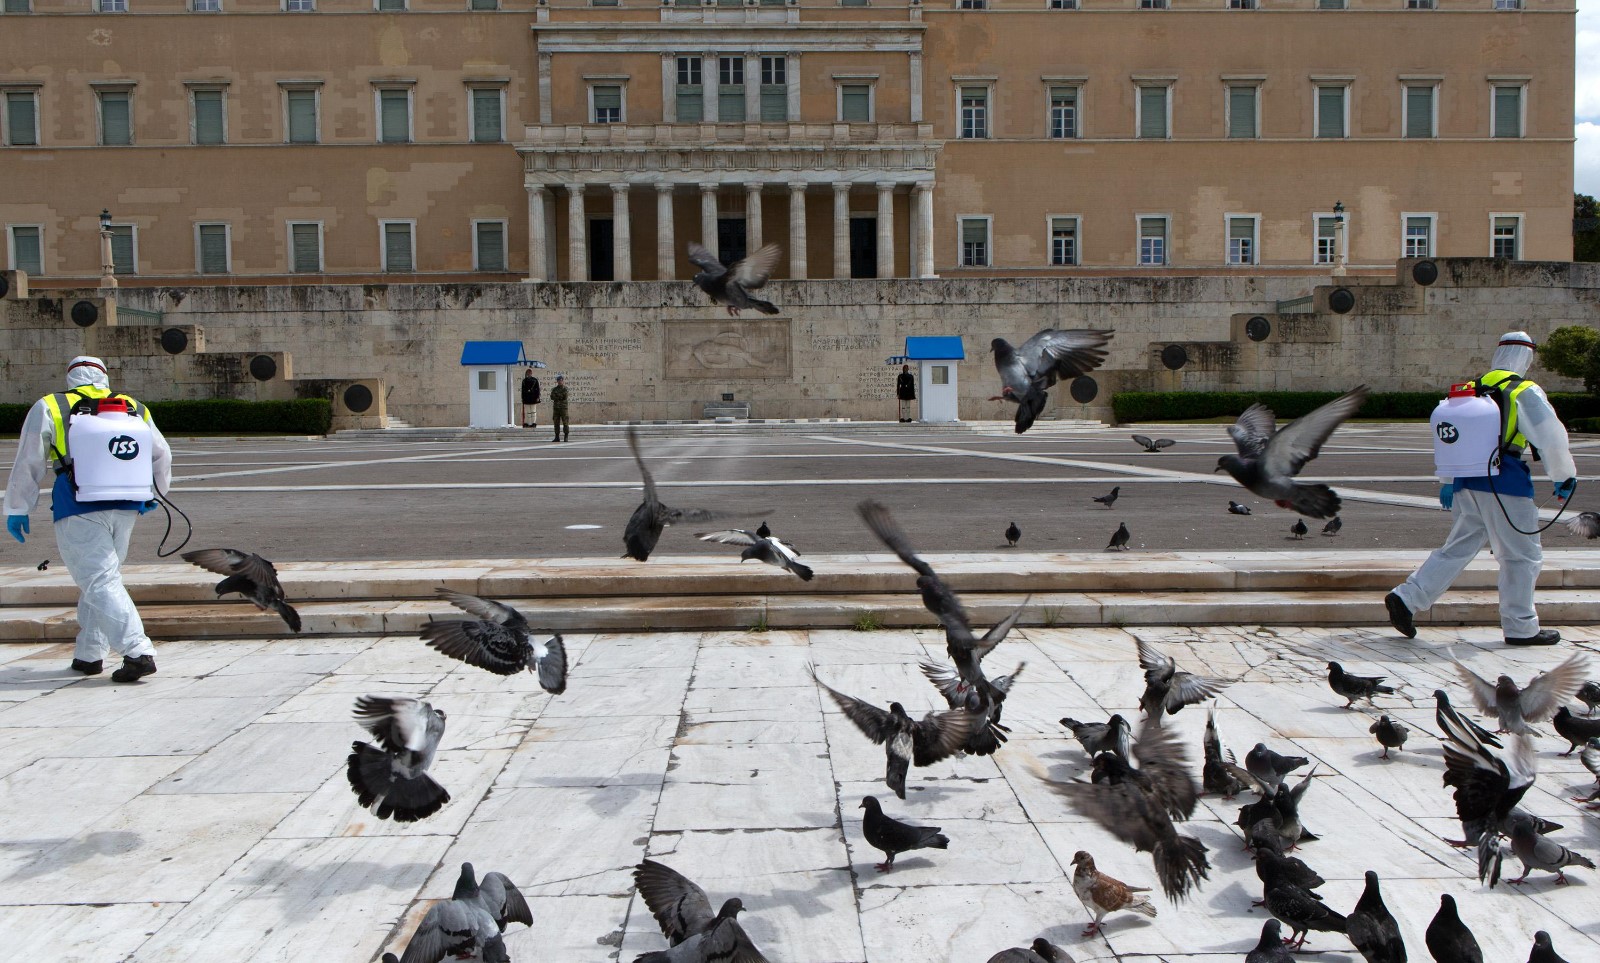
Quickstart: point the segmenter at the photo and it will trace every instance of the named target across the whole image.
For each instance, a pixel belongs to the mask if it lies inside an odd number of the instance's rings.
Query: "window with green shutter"
[[[469,9],[475,11],[491,11],[499,9],[498,0],[469,0]]]
[[[686,56],[676,58],[677,81],[675,90],[676,102],[676,122],[681,123],[700,123],[704,118],[703,61],[699,56]]]
[[[1433,116],[1434,108],[1434,87],[1430,85],[1416,85],[1405,87],[1405,109],[1406,113],[1404,136],[1408,138],[1431,138],[1435,136]]]
[[[1344,86],[1318,86],[1317,91],[1317,138],[1342,138],[1346,136],[1345,115],[1346,90]]]
[[[1140,86],[1139,91],[1139,137],[1146,139],[1165,139],[1168,135],[1167,110],[1169,89],[1165,86]]]
[[[34,276],[42,275],[42,253],[41,228],[34,226],[16,226],[11,228],[11,261],[13,269],[22,271]]]
[[[136,273],[134,227],[130,225],[112,225],[110,228],[112,256],[114,275],[131,275]]]
[[[1228,137],[1233,138],[1252,139],[1258,137],[1257,112],[1258,88],[1253,85],[1238,85],[1228,87]]]
[[[296,273],[320,273],[322,269],[320,225],[314,223],[290,223],[291,257],[291,270]]]
[[[1078,88],[1074,86],[1058,86],[1049,88],[1050,103],[1049,124],[1049,136],[1053,138],[1076,138],[1078,134],[1077,126],[1078,104]]]
[[[410,120],[410,90],[392,88],[379,90],[380,126],[380,141],[387,143],[402,143],[411,141]]]
[[[302,144],[317,143],[319,138],[318,123],[318,91],[307,89],[295,89],[286,91],[288,134],[288,142]]]
[[[384,248],[384,270],[391,272],[409,272],[414,270],[412,251],[412,229],[410,223],[400,222],[385,222],[383,226]]]
[[[1522,86],[1495,86],[1493,101],[1494,112],[1493,127],[1493,136],[1497,138],[1518,138],[1522,136]]]
[[[35,94],[30,91],[12,91],[6,93],[6,143],[11,146],[36,146],[38,142],[37,129],[37,104]]]
[[[840,86],[840,120],[846,122],[871,122],[871,86],[866,84],[845,84]]]
[[[199,266],[201,274],[228,274],[228,227],[224,224],[203,224],[198,226]]]
[[[1143,265],[1163,265],[1167,263],[1167,218],[1163,216],[1154,216],[1139,218],[1139,251],[1138,264]]]
[[[377,10],[381,12],[401,12],[407,10],[407,5],[406,0],[377,0]]]
[[[1251,217],[1229,217],[1228,222],[1228,263],[1235,265],[1248,265],[1256,263],[1256,220]]]
[[[100,143],[107,146],[128,145],[132,143],[131,134],[131,94],[126,91],[101,91],[99,95],[100,117]]]
[[[225,143],[225,125],[224,90],[196,90],[192,92],[193,102],[194,126],[194,143],[202,145],[215,145]]]
[[[719,73],[718,104],[718,122],[725,123],[743,122],[745,118],[745,99],[744,58],[741,56],[719,57],[718,68]]]
[[[787,57],[779,56],[761,56],[761,78],[759,112],[760,120],[765,123],[777,123],[787,121],[788,114]]]
[[[488,272],[506,272],[505,235],[505,227],[503,223],[495,221],[478,221],[475,226],[477,259],[476,270]]]
[[[3,9],[4,13],[27,13],[31,12],[31,0],[4,0]]]
[[[471,93],[472,115],[472,141],[479,143],[498,143],[503,141],[502,109],[503,91],[498,88],[472,88]]]
[[[965,267],[980,267],[989,265],[988,238],[988,222],[986,218],[962,218],[961,223],[961,264]]]
[[[623,122],[623,97],[621,85],[594,85],[591,89],[593,109],[592,123],[601,124],[614,124]]]

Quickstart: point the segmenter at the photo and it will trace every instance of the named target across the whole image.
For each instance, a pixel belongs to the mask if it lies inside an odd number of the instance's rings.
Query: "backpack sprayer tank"
[[[77,498],[80,502],[128,500],[143,502],[153,498],[152,432],[143,419],[129,414],[126,403],[119,399],[108,398],[101,401],[95,413],[72,413],[68,427],[68,446]]]
[[[1492,399],[1478,395],[1474,383],[1452,385],[1446,399],[1440,401],[1431,415],[1430,424],[1433,433],[1436,474],[1442,480],[1499,474],[1502,425],[1500,408]]]

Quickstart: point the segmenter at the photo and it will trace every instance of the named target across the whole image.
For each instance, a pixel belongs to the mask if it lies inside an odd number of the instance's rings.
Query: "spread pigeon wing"
[[[1162,449],[1176,445],[1176,440],[1163,438],[1155,440],[1155,447],[1158,449]]]
[[[533,921],[530,908],[524,896],[508,877],[498,872],[490,872],[485,874],[479,884],[482,903],[488,908],[502,932],[506,924],[514,922],[532,927]]]
[[[694,933],[698,932],[717,917],[706,893],[699,886],[671,868],[646,858],[635,869],[634,876],[639,892],[670,943],[675,945]]]
[[[459,620],[431,621],[423,626],[420,636],[429,646],[450,657],[502,676],[515,675],[524,669],[525,645],[503,628],[478,622]]]
[[[759,543],[760,539],[751,532],[743,530],[727,530],[715,532],[696,533],[696,538],[706,541],[745,546],[752,546]]]
[[[654,480],[643,459],[639,446],[636,432],[630,424],[626,432],[626,436],[632,453],[642,476],[644,492],[644,502],[651,512],[656,512],[658,503]],[[690,247],[698,247],[697,244]]]
[[[904,532],[898,525],[887,507],[873,500],[865,500],[857,504],[857,512],[877,538],[906,564],[923,576],[937,578],[936,574],[930,565],[917,556]]]
[[[917,766],[927,766],[953,755],[964,747],[975,716],[964,711],[949,711],[940,713],[930,713],[913,726],[913,760]]]
[[[1454,654],[1447,649],[1446,654],[1455,666],[1460,676],[1467,685],[1473,701],[1479,710],[1492,716],[1497,713],[1496,685],[1484,679],[1455,659]]]
[[[816,679],[819,685],[830,695],[846,716],[856,727],[874,743],[881,744],[897,733],[899,729],[892,713],[850,696],[843,694]]]
[[[716,277],[726,273],[727,269],[717,257],[700,243],[690,242],[687,249],[687,256],[690,261],[709,275]]]
[[[1185,819],[1192,815],[1197,804],[1199,790],[1189,772],[1189,760],[1176,731],[1161,727],[1159,715],[1151,715],[1142,725],[1133,752],[1142,772],[1150,778],[1155,799],[1168,812],[1180,815]]]
[[[1270,475],[1296,475],[1307,462],[1316,457],[1322,446],[1338,427],[1357,412],[1367,398],[1368,386],[1362,385],[1297,419],[1272,435],[1262,455],[1263,467]]]
[[[972,650],[976,658],[981,659],[994,649],[1000,642],[1004,640],[1020,619],[1031,598],[1031,593],[1007,618],[994,626],[977,641]]]
[[[188,562],[209,571],[223,575],[241,575],[260,585],[272,586],[277,584],[277,574],[274,566],[261,556],[232,549],[212,548],[183,553],[182,557]]]
[[[1215,696],[1232,684],[1236,680],[1228,679],[1221,679],[1199,676],[1186,672],[1176,672],[1170,681],[1171,687],[1164,701],[1165,706],[1170,712],[1173,708],[1195,704]]]
[[[432,714],[419,699],[407,698],[393,698],[364,695],[358,697],[354,714],[357,722],[371,733],[385,750],[392,753],[401,751],[422,752],[426,749]]]
[[[1256,403],[1245,410],[1227,430],[1235,444],[1241,457],[1254,459],[1261,456],[1276,429],[1276,422],[1274,413],[1264,405]]]
[[[1112,337],[1112,331],[1085,329],[1045,329],[1032,336],[1016,350],[1031,379],[1036,382],[1043,380],[1046,387],[1055,384],[1057,380],[1074,378],[1098,367],[1103,363],[1107,354],[1103,347]]]
[[[474,937],[475,907],[455,900],[448,900],[436,904],[428,910],[401,958],[401,963],[435,963],[462,946],[470,944]]]
[[[723,919],[705,935],[701,944],[702,959],[719,963],[769,963],[754,945],[740,924],[734,919]]]
[[[962,682],[956,670],[948,664],[922,661],[919,666],[923,674],[941,693],[951,707],[963,706],[965,702],[960,693]]]
[[[527,629],[527,624],[523,616],[511,606],[498,602],[443,588],[437,590],[438,597],[449,602],[456,607],[478,618],[512,628]]]
[[[765,245],[734,264],[730,270],[734,281],[748,291],[757,289],[764,285],[770,277],[779,260],[781,249],[775,242]]]
[[[1568,520],[1564,523],[1570,534],[1590,538],[1600,538],[1600,513],[1584,512]]]
[[[1524,718],[1530,721],[1540,721],[1551,717],[1557,709],[1571,700],[1584,682],[1587,669],[1587,659],[1581,654],[1575,654],[1554,668],[1535,677],[1523,690],[1519,698]]]
[[[1148,449],[1154,446],[1154,442],[1149,437],[1137,434],[1131,436],[1136,443]]]

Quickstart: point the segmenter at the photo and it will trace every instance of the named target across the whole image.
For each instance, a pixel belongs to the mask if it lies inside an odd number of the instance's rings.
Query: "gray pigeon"
[[[1575,654],[1549,671],[1536,676],[1525,688],[1519,688],[1509,675],[1501,674],[1495,683],[1490,683],[1459,662],[1450,651],[1445,651],[1468,686],[1474,702],[1480,711],[1498,717],[1501,732],[1540,734],[1529,723],[1550,720],[1558,707],[1571,700],[1583,682],[1588,662],[1582,653]]]
[[[1323,445],[1340,424],[1355,414],[1366,398],[1369,389],[1363,385],[1279,429],[1271,410],[1259,403],[1248,408],[1228,430],[1238,450],[1238,454],[1223,454],[1215,471],[1225,471],[1252,493],[1271,500],[1279,506],[1313,518],[1330,518],[1339,513],[1340,499],[1326,484],[1297,482],[1294,478],[1308,462],[1315,458]]]
[[[634,963],[765,963],[765,959],[736,920],[745,907],[738,897],[726,900],[718,912],[713,913],[709,898],[703,889],[676,871],[654,860],[646,859],[636,866],[633,875],[640,895],[657,922],[672,948],[665,952],[646,953],[636,958]]]
[[[1062,949],[1041,938],[1036,938],[1030,948],[1011,948],[1000,952],[990,958],[986,963],[1074,963],[1073,958]]]
[[[1338,695],[1347,699],[1346,708],[1352,708],[1355,701],[1361,699],[1372,705],[1373,697],[1377,694],[1394,694],[1395,689],[1381,684],[1386,677],[1362,677],[1346,672],[1338,662],[1328,662],[1328,682],[1331,689]]]
[[[1445,786],[1454,788],[1454,801],[1465,838],[1456,846],[1477,848],[1479,878],[1493,886],[1498,881],[1502,856],[1498,843],[1499,834],[1510,831],[1512,822],[1535,819],[1519,813],[1515,808],[1532,785],[1536,777],[1534,754],[1525,736],[1517,736],[1510,752],[1503,758],[1490,751],[1471,730],[1459,725],[1453,715],[1447,717],[1443,733],[1446,770],[1443,780]]]
[[[1015,432],[1019,434],[1029,430],[1048,402],[1048,389],[1060,380],[1071,380],[1099,367],[1106,358],[1105,346],[1114,334],[1110,331],[1080,329],[1076,330],[1045,329],[1037,333],[1017,348],[1002,338],[992,338],[991,347],[1002,385],[1001,393],[989,400],[1005,400],[1019,405],[1015,417]]]
[[[1232,770],[1237,769],[1232,752],[1223,749],[1216,725],[1215,713],[1213,709],[1208,715],[1203,742],[1204,763],[1202,773],[1202,786],[1205,792],[1222,795],[1226,799],[1231,799],[1240,791],[1246,788],[1246,783],[1233,774]]]
[[[1173,439],[1162,438],[1153,440],[1146,436],[1135,434],[1130,437],[1147,452],[1158,453],[1163,449],[1177,444]]]
[[[427,773],[445,729],[445,713],[418,699],[363,695],[355,701],[355,720],[375,737],[379,746],[356,740],[347,761],[347,778],[362,807],[369,809],[379,818],[405,822],[417,821],[436,813],[450,798],[449,793]]]
[[[1295,522],[1291,527],[1291,532],[1295,540],[1300,540],[1310,531],[1303,519],[1297,518]]]
[[[948,664],[924,660],[919,663],[920,670],[945,698],[950,708],[966,711],[972,718],[968,738],[961,751],[977,756],[992,755],[1008,740],[1009,728],[999,722],[1003,702],[1027,663],[1021,663],[1008,674],[984,678],[982,688],[968,684],[961,676],[959,670]]]
[[[754,559],[794,573],[803,581],[811,581],[814,576],[813,570],[799,561],[799,553],[779,539],[769,536],[764,537],[746,530],[726,530],[717,532],[697,533],[696,537],[703,541],[707,541],[744,546],[740,562]]]
[[[875,865],[879,872],[890,872],[898,853],[927,848],[948,849],[949,839],[936,827],[920,827],[901,822],[885,815],[876,797],[866,796],[858,808],[866,810],[863,820],[863,836],[867,843],[885,854],[886,862]]]
[[[1574,697],[1587,706],[1586,715],[1593,715],[1596,707],[1600,705],[1600,682],[1590,680],[1584,683]]]
[[[1306,890],[1285,882],[1280,882],[1266,890],[1264,903],[1270,913],[1291,928],[1291,937],[1287,944],[1297,951],[1302,949],[1310,931],[1346,933],[1348,924],[1346,917],[1326,906],[1320,898]]]
[[[1593,803],[1600,799],[1600,738],[1592,738],[1586,744],[1579,755],[1584,766],[1596,779],[1596,788],[1587,797],[1573,797],[1574,801]]]
[[[779,313],[779,309],[770,302],[754,297],[750,292],[760,289],[767,283],[780,257],[780,247],[776,244],[767,244],[730,266],[725,266],[719,258],[701,244],[692,242],[688,246],[688,259],[702,270],[693,277],[694,284],[706,293],[715,304],[723,305],[730,315],[736,316],[741,310],[752,308],[762,313],[772,315]]]
[[[1528,963],[1568,963],[1555,952],[1550,935],[1545,931],[1541,930],[1534,933],[1534,945],[1530,952]]]
[[[1195,704],[1214,697],[1238,679],[1202,676],[1177,669],[1175,660],[1139,638],[1136,642],[1140,665],[1144,672],[1146,687],[1140,699],[1141,709],[1148,715],[1176,714],[1185,706]]]
[[[1483,953],[1471,931],[1465,925],[1460,918],[1454,898],[1445,893],[1440,899],[1440,908],[1425,931],[1425,943],[1435,963],[1484,963]]]
[[[226,548],[210,548],[183,553],[184,560],[204,569],[226,577],[215,586],[215,593],[219,596],[236,591],[263,611],[274,611],[281,617],[291,630],[298,633],[302,626],[301,618],[294,608],[288,604],[274,566],[259,555]]]
[[[1247,954],[1245,963],[1294,963],[1295,957],[1286,945],[1288,941],[1281,939],[1281,924],[1276,918],[1269,918],[1264,922],[1258,944]]]
[[[1119,496],[1120,486],[1114,486],[1112,490],[1106,495],[1092,498],[1094,502],[1102,504],[1108,509],[1112,508]]]
[[[1004,533],[1004,536],[1007,541],[1009,547],[1015,547],[1021,536],[1021,531],[1014,521],[1011,521]]]
[[[911,764],[920,767],[933,764],[962,750],[974,719],[968,712],[956,710],[939,713],[930,712],[919,722],[911,719],[899,702],[893,702],[887,711],[839,692],[817,680],[853,724],[874,743],[885,745],[887,757],[885,782],[901,800],[905,799],[905,781]]]
[[[1336,536],[1342,528],[1342,520],[1340,516],[1335,516],[1324,525],[1321,534],[1325,536]]]
[[[1248,516],[1253,514],[1249,506],[1230,500],[1228,503],[1228,512],[1231,514]]]
[[[1380,719],[1369,728],[1369,732],[1375,736],[1378,742],[1384,748],[1380,758],[1389,759],[1389,750],[1402,748],[1408,737],[1410,730],[1406,725],[1385,715],[1380,715]]]
[[[1103,752],[1112,752],[1125,759],[1129,757],[1131,728],[1128,722],[1119,714],[1115,714],[1105,723],[1083,723],[1069,717],[1060,718],[1060,724],[1069,729],[1091,759]]]
[[[1574,517],[1569,519],[1564,523],[1570,534],[1592,539],[1600,537],[1600,513],[1592,512],[1583,512]]]
[[[1600,720],[1581,718],[1571,713],[1568,707],[1563,705],[1557,711],[1552,720],[1553,725],[1558,735],[1569,741],[1569,749],[1560,755],[1570,755],[1591,739],[1600,735]]]
[[[1319,837],[1303,826],[1299,815],[1298,806],[1310,786],[1315,772],[1314,768],[1292,788],[1285,783],[1279,783],[1273,798],[1273,803],[1279,814],[1278,828],[1280,837],[1285,846],[1291,849],[1303,841],[1316,841]]]
[[[510,958],[501,935],[503,929],[485,906],[470,863],[464,863],[451,899],[434,904],[426,913],[412,937],[399,963],[437,963],[448,954],[469,955],[475,950],[480,951],[482,960],[509,963]]]
[[[533,922],[530,908],[519,888],[504,874],[491,871],[479,882],[479,902],[495,921],[499,931],[503,933],[509,923],[516,922],[531,927]],[[471,872],[471,863],[463,864],[463,876]]]
[[[1258,742],[1246,756],[1246,770],[1273,793],[1286,775],[1310,763],[1306,757],[1280,755]]]
[[[1347,933],[1352,943],[1368,963],[1407,963],[1407,954],[1398,924],[1383,901],[1377,872],[1369,870],[1365,874],[1365,889],[1355,908],[1347,918]]]
[[[642,458],[634,428],[630,425],[626,430],[626,437],[643,479],[644,498],[628,520],[624,533],[625,551],[623,557],[645,562],[654,550],[666,526],[685,522],[706,522],[725,517],[722,513],[701,509],[676,509],[668,507],[659,501],[654,480]]]
[[[1119,523],[1119,527],[1113,534],[1106,550],[1128,550],[1128,544],[1131,536],[1129,531],[1125,523]]]
[[[550,694],[562,694],[566,689],[567,659],[563,638],[559,634],[541,643],[532,641],[530,625],[517,610],[505,604],[440,587],[438,596],[477,619],[429,621],[419,635],[431,647],[448,656],[502,676],[514,675],[524,670],[537,673],[541,687]]]
[[[1522,876],[1507,881],[1513,884],[1523,883],[1531,871],[1536,869],[1557,874],[1556,884],[1564,885],[1568,882],[1564,874],[1564,869],[1573,865],[1595,870],[1595,863],[1587,857],[1555,842],[1537,832],[1531,820],[1516,820],[1511,827],[1511,850],[1522,863],[1524,870]]]

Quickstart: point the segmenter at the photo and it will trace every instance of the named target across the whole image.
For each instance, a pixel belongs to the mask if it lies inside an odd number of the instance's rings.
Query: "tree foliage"
[[[1573,325],[1559,328],[1550,334],[1537,350],[1540,363],[1549,370],[1564,376],[1583,380],[1587,390],[1600,396],[1600,333],[1591,327]]]
[[[1583,194],[1574,194],[1573,260],[1581,262],[1600,262],[1600,203],[1594,196]]]

